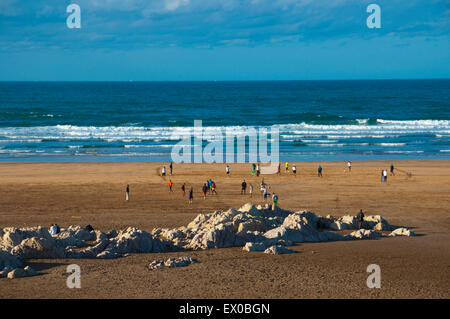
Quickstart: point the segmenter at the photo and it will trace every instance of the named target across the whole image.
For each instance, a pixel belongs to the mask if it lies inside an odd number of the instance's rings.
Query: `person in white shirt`
[[[165,176],[166,174],[166,170],[165,165],[162,169],[162,176]]]
[[[227,164],[226,169],[226,173],[228,177],[230,173],[230,168]]]
[[[350,161],[347,162],[348,167],[348,171],[351,172],[352,164],[352,162]]]
[[[388,175],[387,170],[383,170],[383,174],[384,182],[387,182],[387,177]]]
[[[294,175],[296,175],[296,166],[297,165],[293,164],[292,169]]]
[[[268,194],[267,187],[266,186],[263,186],[263,195],[265,202],[267,199]]]
[[[273,207],[276,207],[277,206],[278,198],[278,197],[274,192],[272,196],[273,203]]]

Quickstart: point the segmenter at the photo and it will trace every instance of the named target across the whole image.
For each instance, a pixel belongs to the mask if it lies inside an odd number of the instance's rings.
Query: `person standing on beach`
[[[230,168],[228,164],[226,167],[226,173],[228,177],[230,174]]]
[[[385,182],[387,182],[387,176],[388,178],[387,170],[383,170],[384,183]]]
[[[296,175],[296,166],[294,163],[292,167],[292,171],[294,175],[295,177]]]
[[[263,186],[263,197],[265,201],[267,201],[268,193],[267,187],[265,186]]]
[[[185,183],[183,183],[183,186],[182,184],[181,189],[183,197],[185,196]]]
[[[323,177],[322,172],[322,168],[320,164],[318,167],[318,177]]]
[[[395,176],[394,170],[394,166],[395,165],[391,164],[390,169],[390,174],[391,176]]]
[[[253,187],[251,183],[249,186],[249,192],[251,199],[252,197],[253,191]]]
[[[165,165],[162,169],[162,176],[165,176],[166,174],[166,169]]]
[[[287,161],[285,164],[285,169],[286,173],[289,172],[289,165]]]
[[[272,197],[273,203],[273,207],[275,208],[277,206],[278,198],[277,194],[273,193]]]
[[[214,181],[213,181],[211,186],[212,194],[216,194],[217,195],[216,189],[216,185]]]
[[[259,162],[256,167],[256,174],[259,178],[260,172],[260,167]]]
[[[169,192],[173,192],[172,186],[173,188],[173,183],[170,179],[168,183],[169,191]]]
[[[129,184],[127,184],[126,191],[126,201],[129,201],[130,195],[130,189]]]
[[[350,172],[351,172],[352,164],[352,162],[350,161],[347,162],[348,170]]]
[[[255,174],[256,170],[256,165],[254,162],[252,165],[252,174]]]
[[[191,187],[188,195],[189,203],[190,205],[193,201],[193,188]]]
[[[208,193],[210,194],[212,191],[212,186],[213,182],[211,178],[208,180]]]
[[[203,192],[204,199],[206,199],[206,195],[208,190],[208,186],[205,184],[207,183],[205,183],[202,188],[202,192]]]
[[[171,161],[169,167],[170,171],[170,175],[172,175],[173,169],[173,164]]]
[[[281,166],[279,162],[277,170],[277,174],[280,174],[281,172]]]
[[[246,192],[247,183],[244,181],[246,180],[244,180],[241,185],[241,195],[245,194]]]
[[[365,214],[364,216],[364,214],[361,208],[360,211],[357,215],[358,225],[358,229],[361,229],[363,224]]]
[[[384,170],[381,170],[381,182],[385,181],[384,180]]]

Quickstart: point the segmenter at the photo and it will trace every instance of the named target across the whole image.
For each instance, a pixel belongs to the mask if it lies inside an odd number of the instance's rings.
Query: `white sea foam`
[[[365,139],[390,139],[374,145],[384,147],[401,147],[411,143],[403,140],[409,136],[420,136],[417,140],[424,140],[430,136],[437,139],[437,143],[450,136],[450,120],[413,120],[403,121],[378,119],[374,125],[368,125],[369,119],[357,119],[358,124],[348,125],[319,125],[303,123],[283,124],[274,125],[279,129],[281,141],[287,143],[297,142],[304,143],[309,146],[330,147],[357,146],[364,146],[369,145]],[[64,143],[62,147],[72,149],[81,149],[84,141],[92,141],[97,140],[101,143],[125,143],[124,148],[128,149],[149,148],[171,148],[173,143],[192,135],[194,127],[147,127],[134,125],[101,127],[89,126],[58,125],[54,126],[20,127],[0,127],[0,145],[19,143],[39,143],[46,142]],[[249,128],[259,129],[261,127],[237,126],[224,127],[220,126],[205,127],[203,134],[203,141],[212,141],[217,133],[225,134],[226,130],[230,131],[237,136],[245,136]],[[8,150],[2,149],[2,153],[30,153],[32,150]],[[95,151],[83,150],[83,154],[96,154]],[[351,139],[364,139],[359,143],[352,143]],[[146,143],[141,146],[141,142],[152,142],[156,145]],[[402,136],[401,143],[395,140]],[[349,140],[349,143],[343,143],[343,140]],[[135,152],[141,156],[145,153]],[[271,137],[268,142],[275,141]],[[270,131],[270,127],[263,127]],[[409,152],[399,150],[395,152]],[[52,149],[47,151],[53,153]]]
[[[390,147],[395,146],[403,146],[407,144],[405,143],[378,143],[374,145],[382,146],[386,146]]]

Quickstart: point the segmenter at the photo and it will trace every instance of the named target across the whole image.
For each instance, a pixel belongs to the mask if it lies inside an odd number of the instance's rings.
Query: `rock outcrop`
[[[414,232],[409,230],[406,228],[397,228],[388,235],[393,237],[396,236],[415,236],[415,234]]]
[[[198,263],[198,260],[195,259],[189,256],[184,256],[182,257],[174,257],[163,260],[155,260],[151,262],[148,266],[149,270],[153,270],[165,268],[184,267],[188,266],[193,263]]]
[[[26,259],[55,258],[117,258],[133,253],[156,253],[189,250],[202,250],[216,248],[241,247],[247,251],[262,251],[272,254],[293,252],[286,247],[295,243],[337,241],[360,239],[375,239],[383,236],[382,231],[392,231],[389,236],[414,236],[413,232],[405,228],[395,228],[379,215],[368,216],[364,218],[363,229],[358,229],[358,222],[355,216],[346,215],[339,218],[318,216],[310,211],[292,212],[268,205],[256,207],[249,203],[236,210],[216,211],[210,214],[200,214],[188,225],[172,229],[162,228],[153,229],[150,233],[134,227],[119,231],[113,230],[107,233],[86,229],[79,226],[71,226],[61,229],[60,233],[52,236],[46,228],[42,227],[21,228],[9,227],[0,230],[0,276],[15,278],[34,273],[21,267]],[[187,260],[170,259],[169,261],[155,261],[153,267],[164,264],[166,268],[184,264]],[[343,236],[337,232],[341,230],[354,230],[350,234]]]
[[[292,250],[285,247],[286,246],[279,245],[275,245],[268,248],[263,252],[266,254],[274,254],[272,255],[285,254],[293,253],[296,252]]]
[[[243,250],[250,252],[259,251],[264,251],[266,250],[266,246],[262,243],[258,243],[248,242],[244,245]]]

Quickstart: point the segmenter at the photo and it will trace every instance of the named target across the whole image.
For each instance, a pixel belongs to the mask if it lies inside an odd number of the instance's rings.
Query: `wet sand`
[[[356,298],[450,298],[450,161],[398,161],[394,163],[400,170],[384,184],[380,182],[381,169],[389,169],[390,162],[384,161],[354,162],[351,174],[343,162],[322,162],[324,178],[317,177],[317,163],[305,162],[297,163],[297,176],[285,173],[283,165],[281,175],[264,175],[265,181],[279,196],[279,206],[296,211],[307,209],[321,215],[341,216],[347,214],[356,215],[361,207],[367,215],[380,214],[392,224],[407,226],[420,235],[412,238],[401,237],[362,241],[296,244],[293,248],[297,254],[271,256],[260,253],[248,253],[239,248],[157,254],[138,254],[114,260],[32,260],[27,263],[40,272],[39,276],[12,280],[4,278],[0,279],[0,298]],[[150,231],[155,227],[175,227],[186,225],[199,213],[209,213],[219,209],[238,208],[247,202],[265,203],[258,190],[261,179],[251,174],[251,164],[230,164],[231,176],[225,176],[225,164],[174,164],[174,176],[159,177],[160,168],[168,163],[0,163],[0,227],[47,226],[57,222],[61,227],[90,224],[104,231],[134,226]],[[200,263],[183,268],[152,271],[146,270],[146,265],[154,259],[188,255],[198,258]],[[82,289],[68,289],[66,285],[66,266],[73,263],[80,265],[82,273]],[[366,285],[367,274],[366,269],[369,264],[380,264],[382,276],[381,289],[369,289]],[[217,183],[218,195],[201,198],[201,186],[210,177]],[[180,187],[182,183],[194,187],[194,203],[189,205],[186,197],[182,197]],[[254,186],[253,199],[248,195],[240,195],[240,185],[243,179]],[[125,202],[125,184],[131,184],[131,201]],[[175,184],[173,193],[169,193],[167,183],[170,178]],[[412,172],[412,177],[408,177],[405,172]]]

